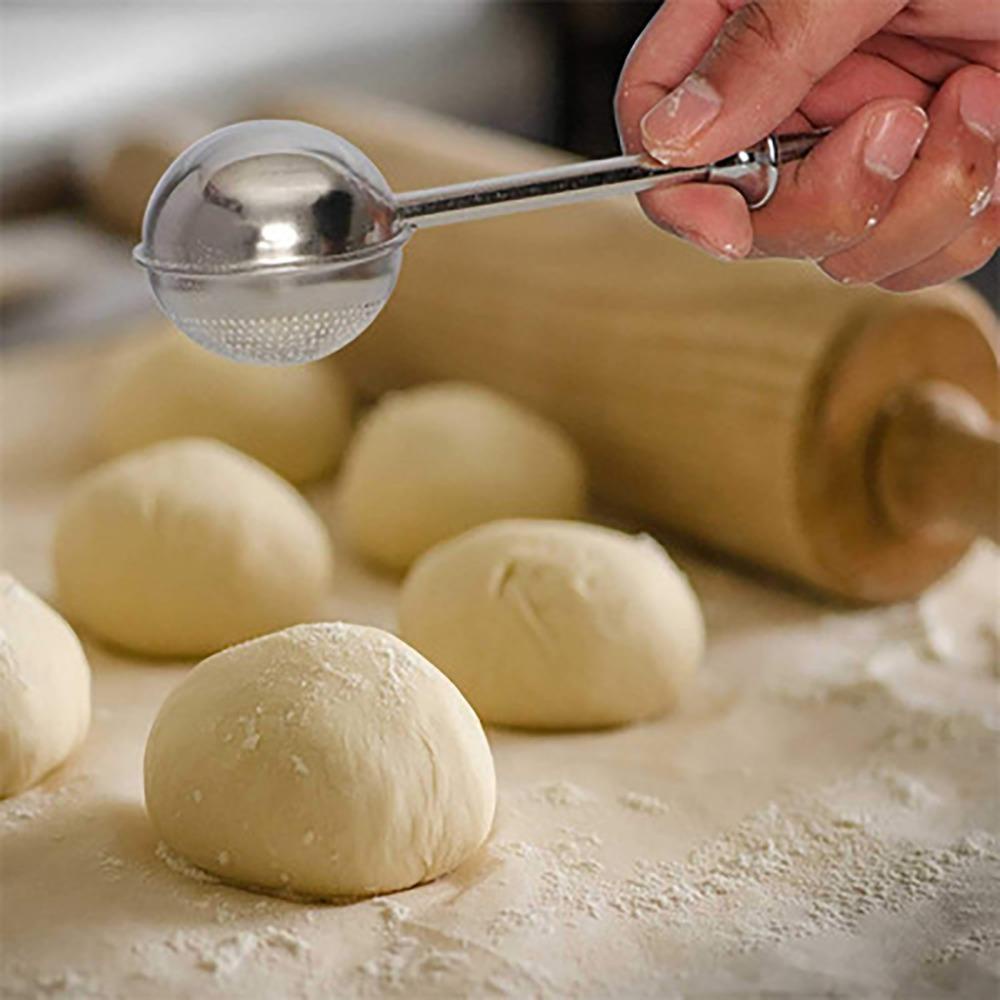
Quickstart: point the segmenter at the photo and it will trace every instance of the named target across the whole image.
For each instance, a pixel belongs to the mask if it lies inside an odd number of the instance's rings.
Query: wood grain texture
[[[924,382],[906,391],[886,414],[884,433],[877,450],[877,488],[890,520],[906,532],[919,531],[941,535],[967,534],[969,529],[1000,543],[1000,428],[969,393],[945,382]]]
[[[407,247],[402,275],[392,301],[370,332],[341,355],[356,383],[369,394],[433,378],[483,381],[526,401],[567,427],[586,452],[595,492],[603,499],[747,560],[852,598],[886,601],[915,592],[953,563],[968,541],[937,546],[914,542],[920,573],[899,572],[900,544],[883,545],[863,466],[866,436],[882,404],[910,376],[972,379],[972,393],[990,410],[996,370],[991,316],[982,304],[952,290],[898,298],[874,289],[837,287],[809,264],[777,261],[721,264],[657,230],[643,219],[635,201],[627,197],[419,232]],[[276,116],[301,118],[336,130],[367,152],[398,191],[551,165],[566,155],[425,114],[357,102],[297,97],[267,111]],[[846,420],[852,429],[838,451],[832,441]],[[878,349],[888,330],[894,347]],[[867,373],[869,363],[891,369]],[[857,391],[858,403],[839,401]]]

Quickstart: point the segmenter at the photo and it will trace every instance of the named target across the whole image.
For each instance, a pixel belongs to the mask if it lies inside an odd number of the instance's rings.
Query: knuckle
[[[798,58],[799,43],[808,29],[808,16],[810,4],[795,0],[789,3],[782,0],[749,0],[732,16],[727,19],[718,37],[717,49],[728,58],[742,59],[755,64],[780,60],[784,68],[792,67],[799,73],[805,82],[812,83],[818,78],[816,74]]]
[[[768,4],[759,0],[753,0],[742,8],[737,18],[738,28],[747,34],[754,37],[766,47],[776,52],[781,52],[783,48],[781,31],[775,18],[772,14]]]
[[[941,169],[939,179],[939,190],[943,199],[973,217],[979,214],[988,202],[993,188],[993,172],[982,159],[971,154],[960,157],[954,157]]]

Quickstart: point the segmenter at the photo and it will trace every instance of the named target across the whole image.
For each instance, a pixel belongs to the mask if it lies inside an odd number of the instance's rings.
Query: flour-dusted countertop
[[[994,997],[1000,987],[1000,838],[997,553],[984,545],[919,603],[876,610],[838,610],[679,553],[707,612],[710,651],[697,685],[673,717],[614,731],[557,736],[490,730],[499,781],[498,819],[487,846],[459,871],[435,883],[380,899],[344,905],[285,902],[201,879],[157,843],[141,805],[144,739],[160,703],[190,665],[133,660],[87,641],[94,677],[94,720],[85,748],[71,763],[32,791],[1,803],[3,956],[0,995],[134,998],[455,996],[658,997],[734,994]],[[44,597],[52,597],[47,551],[56,508],[69,480],[93,462],[88,443],[90,412],[110,347],[108,343],[7,353],[0,388],[3,565]],[[392,627],[395,583],[366,574],[342,546],[329,616]],[[335,509],[332,483],[309,492],[324,514]]]

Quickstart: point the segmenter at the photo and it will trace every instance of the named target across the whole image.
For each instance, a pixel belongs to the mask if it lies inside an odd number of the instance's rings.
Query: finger
[[[968,67],[950,77],[930,107],[930,126],[914,164],[900,182],[889,213],[866,241],[847,251],[827,257],[822,264],[823,270],[838,280],[850,282],[877,282],[928,258],[960,236],[989,199],[996,171],[996,144],[1000,131],[1000,75],[984,67]]]
[[[723,260],[737,259],[753,254],[753,226],[745,199],[734,190],[720,185],[686,184],[679,187],[654,189],[639,195],[638,199],[647,217],[661,228],[686,239],[713,256]],[[782,132],[800,132],[812,129],[812,124],[797,111],[778,127]]]
[[[997,13],[995,0],[964,0],[960,3],[948,0],[929,3],[925,2],[918,4],[909,4],[894,17],[889,25],[891,29],[903,34],[954,40],[971,40],[998,39]]]
[[[664,163],[692,165],[712,162],[760,139],[797,108],[815,83],[868,37],[876,33],[904,4],[906,0],[867,0],[847,6],[827,0],[752,0],[727,19],[716,43],[692,73],[645,115],[640,125],[645,149]]]
[[[769,204],[754,215],[754,247],[767,255],[819,259],[847,249],[867,238],[891,205],[898,181],[907,171],[928,129],[928,118],[921,108],[906,101],[882,99],[858,111],[818,145],[803,159],[782,169],[778,189]]]
[[[688,0],[684,3],[666,2],[659,10],[636,41],[626,60],[617,85],[614,104],[619,136],[623,148],[628,152],[636,152],[642,148],[639,124],[644,114],[671,89],[688,75],[703,57],[727,18],[729,11],[721,0]]]
[[[995,202],[957,239],[932,256],[879,282],[880,286],[890,291],[906,292],[956,279],[978,270],[988,262],[1000,244],[1000,202]]]
[[[801,109],[816,125],[835,125],[874,100],[888,97],[901,98],[925,108],[934,96],[936,89],[905,70],[880,57],[853,52],[836,66],[817,83],[801,103]]]
[[[953,73],[967,64],[967,60],[928,43],[884,30],[859,45],[859,52],[877,56],[888,61],[929,84],[940,85]]]
[[[746,201],[735,189],[723,185],[686,184],[675,187],[652,189],[640,195],[639,200],[647,216],[658,226],[684,238],[719,259],[732,260],[742,258],[749,253],[753,243],[753,229]]]
[[[936,47],[960,57],[967,63],[988,66],[1000,71],[1000,45],[996,40],[988,41],[971,39],[949,38],[935,38],[934,43]]]

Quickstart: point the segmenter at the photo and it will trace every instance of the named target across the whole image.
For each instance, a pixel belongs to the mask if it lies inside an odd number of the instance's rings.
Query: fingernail
[[[864,162],[870,171],[894,181],[902,177],[914,159],[928,128],[928,120],[924,111],[914,105],[890,108],[873,119],[868,126],[864,143]]]
[[[1000,137],[1000,74],[994,74],[993,82],[988,82],[978,75],[966,81],[961,90],[959,101],[959,112],[962,119],[969,129],[982,135],[992,142],[997,142]]]
[[[666,157],[684,150],[694,138],[718,117],[722,107],[722,98],[708,81],[699,75],[693,73],[677,88],[658,102],[643,118],[640,124],[645,146],[652,155],[664,162]]]

